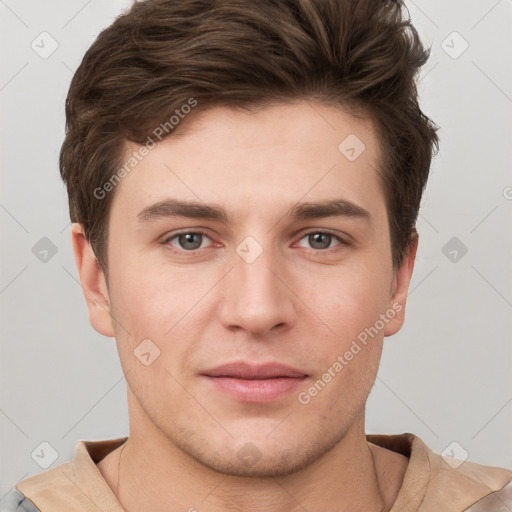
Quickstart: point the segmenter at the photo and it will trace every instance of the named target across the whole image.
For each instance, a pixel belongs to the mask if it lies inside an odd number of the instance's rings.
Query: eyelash
[[[323,252],[327,253],[327,252],[338,249],[342,246],[347,246],[351,244],[348,241],[329,231],[312,230],[303,234],[299,240],[302,240],[310,235],[315,234],[329,235],[338,241],[340,243],[334,247],[330,247],[323,249],[315,249],[311,248],[312,251]],[[206,232],[199,230],[192,231],[185,231],[174,234],[165,238],[161,243],[165,246],[171,245],[170,242],[180,236],[190,234],[195,234],[210,238]],[[201,247],[203,248],[189,250],[181,249],[172,246],[174,251],[175,250],[180,253],[189,253],[191,256],[201,254],[203,250],[209,247]]]

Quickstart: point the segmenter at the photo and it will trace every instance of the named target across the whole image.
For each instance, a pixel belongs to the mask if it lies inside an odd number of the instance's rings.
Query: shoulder
[[[430,481],[425,496],[425,500],[430,500],[434,503],[445,500],[449,503],[456,503],[460,509],[469,512],[499,512],[512,510],[512,471],[506,468],[484,465],[465,459],[459,459],[442,455],[426,447],[422,442],[417,442],[422,444],[425,449],[428,461]]]
[[[512,480],[501,489],[490,494],[489,494],[469,507],[465,512],[510,512],[512,509]]]
[[[38,512],[41,510],[45,511],[52,507],[56,507],[59,511],[64,504],[76,505],[83,501],[83,491],[77,486],[74,471],[71,463],[68,462],[25,479],[17,483],[9,504],[10,508],[4,510],[0,508],[0,512],[14,511],[19,512]],[[79,506],[74,510],[80,510]],[[73,511],[73,506],[69,508]]]
[[[40,512],[33,502],[27,498],[18,490],[14,488],[0,503],[0,512]]]
[[[413,511],[418,510],[441,512],[451,512],[455,510],[471,512],[512,512],[512,471],[505,468],[483,465],[469,460],[446,456],[431,449],[418,437],[410,433],[397,435],[367,435],[368,441],[403,455],[409,460],[393,510]],[[457,450],[450,450],[449,454],[456,455]]]
[[[74,456],[72,460],[18,482],[15,487],[21,496],[14,494],[6,511],[46,512],[50,510],[62,510],[74,512],[96,510],[107,510],[111,512],[122,512],[122,509],[111,489],[96,464],[111,451],[124,442],[125,438],[112,440],[94,441],[80,441],[76,444]],[[17,508],[31,505],[35,505],[35,508]]]

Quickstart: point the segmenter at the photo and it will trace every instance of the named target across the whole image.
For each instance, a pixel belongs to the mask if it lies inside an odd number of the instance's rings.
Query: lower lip
[[[273,401],[295,390],[307,377],[296,378],[285,377],[257,380],[249,380],[226,377],[214,377],[206,376],[211,383],[219,390],[238,400],[255,403],[263,403]]]

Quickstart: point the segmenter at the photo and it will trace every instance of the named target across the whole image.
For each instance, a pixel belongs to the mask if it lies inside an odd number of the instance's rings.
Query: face
[[[323,456],[355,428],[363,428],[365,402],[375,379],[384,338],[401,328],[406,290],[412,269],[411,258],[405,257],[402,269],[393,270],[388,220],[378,167],[381,157],[378,140],[370,121],[358,119],[337,108],[301,102],[245,113],[220,106],[188,118],[181,131],[157,144],[117,186],[109,220],[107,309],[89,304],[91,324],[101,333],[115,337],[129,389],[131,431],[157,431],[188,456],[215,470],[235,475],[285,475]],[[127,158],[141,147],[131,143],[127,148]]]

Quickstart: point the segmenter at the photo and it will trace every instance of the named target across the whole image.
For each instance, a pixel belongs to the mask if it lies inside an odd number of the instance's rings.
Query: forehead
[[[260,214],[279,205],[291,205],[302,198],[308,200],[344,197],[362,205],[375,203],[376,198],[383,199],[379,180],[380,146],[371,120],[358,118],[340,108],[309,102],[298,102],[293,104],[280,104],[248,112],[222,106],[195,113],[184,119],[176,131],[151,148],[118,185],[114,201],[139,209],[170,196],[196,201],[223,203],[228,210],[241,213],[256,209]],[[127,142],[125,156],[126,160],[140,150],[141,146]]]

